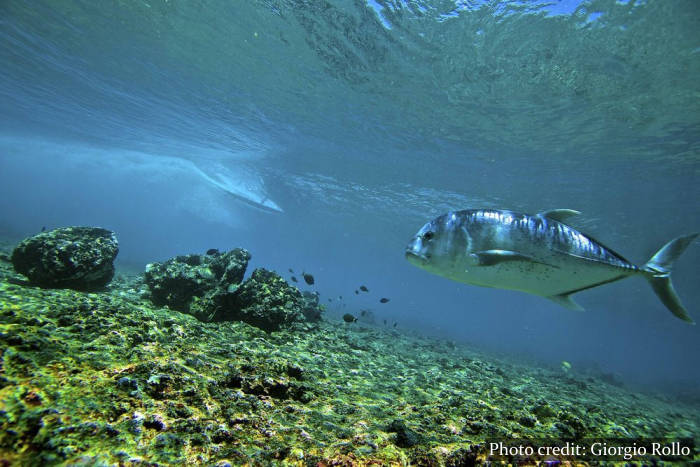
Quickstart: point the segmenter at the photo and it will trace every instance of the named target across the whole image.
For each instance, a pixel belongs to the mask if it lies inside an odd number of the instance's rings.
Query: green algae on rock
[[[319,304],[320,299],[318,292],[302,291],[302,312],[307,321],[313,322],[317,322],[321,320],[325,307]]]
[[[189,312],[193,299],[221,291],[227,292],[234,290],[242,280],[251,256],[246,249],[237,248],[228,252],[203,255],[185,255],[172,258],[162,263],[151,263],[147,265],[144,276],[151,293],[152,300],[156,305],[167,306],[178,311]]]
[[[240,320],[269,332],[277,330],[305,320],[302,310],[303,301],[302,296],[298,289],[289,285],[281,276],[274,272],[259,267],[252,274],[250,278],[243,282],[236,291],[228,295],[224,305],[219,308],[217,320]]]
[[[315,302],[309,298],[304,299],[297,288],[289,285],[281,276],[264,268],[256,269],[250,278],[241,283],[251,254],[245,249],[238,248],[225,253],[212,252],[206,255],[193,255],[179,256],[162,263],[152,263],[147,265],[144,276],[153,304],[162,305],[193,315],[202,322],[221,321],[242,321],[269,332],[303,321],[319,321],[320,314],[317,297]]]
[[[16,271],[28,278],[31,283],[48,288],[70,288],[78,290],[96,290],[108,284],[114,275],[115,270],[113,262],[118,253],[118,243],[115,233],[105,229],[93,227],[67,227],[39,233],[20,242],[12,253],[11,260]]]

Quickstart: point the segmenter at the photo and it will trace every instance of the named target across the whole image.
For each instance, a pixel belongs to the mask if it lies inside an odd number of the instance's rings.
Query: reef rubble
[[[0,255],[0,465],[303,465],[316,466],[345,465],[473,465],[487,458],[483,448],[486,439],[547,438],[582,439],[612,437],[698,438],[699,406],[632,391],[598,378],[533,366],[447,341],[411,336],[373,326],[346,326],[339,320],[304,321],[269,332],[241,321],[203,321],[190,314],[154,304],[143,275],[118,274],[100,293],[35,287],[24,283],[9,262],[9,251]],[[277,280],[271,273],[258,270],[253,276],[266,283]],[[271,286],[270,297],[279,292]]]

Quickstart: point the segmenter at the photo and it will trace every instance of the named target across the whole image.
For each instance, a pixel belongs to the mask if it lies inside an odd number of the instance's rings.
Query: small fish
[[[387,325],[387,321],[385,318],[383,321],[384,326],[385,325]]]
[[[673,288],[671,281],[671,271],[674,263],[688,246],[699,234],[695,233],[678,237],[665,244],[641,267],[631,263],[620,255],[591,237],[564,223],[567,218],[581,213],[568,209],[558,209],[530,215],[507,210],[478,209],[449,212],[425,224],[417,233],[406,247],[405,254],[409,262],[427,271],[456,281],[474,285],[520,291],[547,298],[564,307],[576,310],[583,310],[571,297],[575,293],[632,276],[641,276],[647,279],[662,303],[677,317],[689,323],[693,322]]]
[[[359,293],[359,292],[360,291],[356,290],[354,291],[357,296]]]
[[[293,274],[294,274],[294,272],[292,268],[289,268],[288,271]]]
[[[313,285],[315,282],[313,275],[303,272],[302,275],[305,281],[308,285]]]
[[[219,250],[215,248],[213,248],[206,251],[206,255],[215,255],[219,254]]]
[[[347,313],[343,315],[343,319],[345,322],[352,323],[358,321],[358,319],[353,315],[349,313]]]
[[[41,231],[42,232],[46,232],[46,226],[42,226]]]
[[[328,300],[327,298],[328,302],[332,302],[332,298],[328,298]]]
[[[340,300],[342,300],[343,297],[341,296],[343,295],[339,295],[338,298]]]
[[[368,288],[366,286],[362,285],[358,288],[362,291],[365,292],[369,292]]]
[[[361,309],[361,316],[363,316],[363,317],[367,315],[367,310],[363,309],[362,311]]]
[[[297,283],[298,281],[296,277],[295,276],[291,276],[290,278],[293,282]]]
[[[378,301],[380,301],[380,303],[386,303],[390,301],[390,299],[388,298],[382,298]]]
[[[393,325],[394,328],[396,328],[398,323],[396,322],[394,322]]]

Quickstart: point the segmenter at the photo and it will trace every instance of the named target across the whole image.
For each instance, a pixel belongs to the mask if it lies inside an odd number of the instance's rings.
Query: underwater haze
[[[557,367],[566,360],[574,369],[594,367],[616,375],[631,387],[696,392],[700,386],[700,330],[674,317],[661,303],[643,278],[634,278],[582,292],[575,298],[587,311],[579,313],[524,293],[470,286],[432,275],[410,265],[404,258],[404,246],[425,222],[450,210],[496,208],[532,213],[561,207],[583,212],[570,222],[640,266],[669,239],[700,230],[700,4],[695,1],[630,1],[278,0],[0,1],[0,234],[15,241],[46,228],[91,224],[115,231],[119,239],[118,266],[139,268],[177,255],[243,247],[252,253],[252,265],[274,269],[289,279],[288,268],[313,274],[316,284],[299,288],[319,291],[328,319],[370,308],[380,327],[384,319],[398,331],[472,344],[486,351],[532,360],[532,365]],[[694,320],[700,322],[700,242],[696,240],[679,260],[673,274],[675,287]],[[369,293],[353,293],[362,284]]]

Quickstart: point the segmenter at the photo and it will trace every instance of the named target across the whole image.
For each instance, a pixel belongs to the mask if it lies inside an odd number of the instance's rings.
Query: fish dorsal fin
[[[537,260],[536,258],[513,251],[505,250],[485,250],[472,253],[471,255],[478,260],[478,266],[494,266],[505,262],[514,261],[522,261],[549,265]]]
[[[562,222],[571,217],[581,214],[580,212],[575,210],[569,209],[556,209],[552,210],[544,211],[537,214],[542,217],[546,217],[557,221]]]
[[[578,311],[584,311],[584,308],[582,307],[571,298],[571,294],[559,294],[561,295],[556,295],[545,297],[552,301],[568,309]]]

